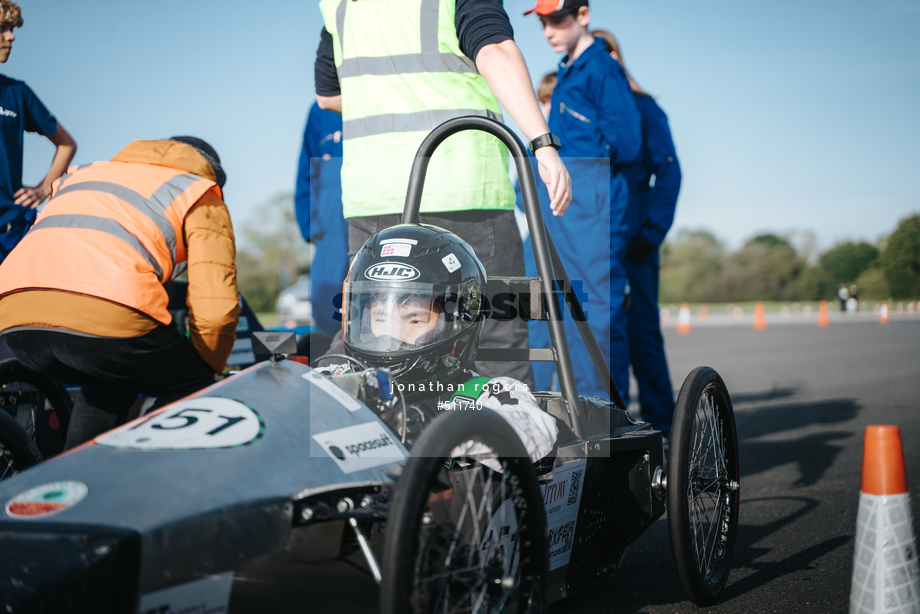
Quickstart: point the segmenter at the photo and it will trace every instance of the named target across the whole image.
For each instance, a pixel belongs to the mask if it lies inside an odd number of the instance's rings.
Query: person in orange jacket
[[[222,192],[226,177],[215,149],[196,137],[174,137],[168,140],[133,141],[109,161],[73,167],[54,184],[51,198],[31,230],[0,266],[0,333],[12,353],[28,368],[62,381],[82,384],[75,401],[65,450],[85,442],[122,421],[139,394],[157,397],[156,407],[165,405],[213,383],[231,353],[239,314],[234,233]],[[165,285],[188,270],[189,339],[185,338],[172,322]]]

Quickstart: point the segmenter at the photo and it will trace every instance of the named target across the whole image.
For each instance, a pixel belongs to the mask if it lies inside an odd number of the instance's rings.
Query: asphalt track
[[[672,326],[664,330],[675,394],[687,373],[698,364],[712,366],[723,376],[734,402],[740,446],[741,482],[740,520],[732,573],[719,603],[704,611],[721,613],[847,612],[860,476],[863,428],[868,424],[897,424],[901,429],[916,521],[920,505],[920,318],[892,316],[891,325],[881,327],[871,315],[850,318],[834,313],[830,328],[817,328],[814,317],[784,320],[768,317],[768,330],[753,331],[748,317],[740,324],[728,318],[712,319],[688,335],[677,335]],[[654,524],[629,550],[617,574],[550,607],[551,614],[676,613],[703,611],[687,600],[679,584],[671,557],[666,517]]]

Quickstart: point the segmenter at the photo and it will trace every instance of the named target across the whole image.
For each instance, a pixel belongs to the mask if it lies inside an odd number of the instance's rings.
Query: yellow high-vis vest
[[[345,217],[402,213],[412,163],[421,141],[433,129],[448,119],[472,114],[501,120],[499,104],[473,62],[461,52],[454,22],[456,0],[321,0],[320,5],[327,29],[333,38],[334,56],[342,94],[343,134],[342,198]],[[508,151],[497,138],[478,131],[465,131],[446,140],[437,150],[428,169],[420,211],[433,213],[478,209],[512,209],[515,197],[508,175]]]

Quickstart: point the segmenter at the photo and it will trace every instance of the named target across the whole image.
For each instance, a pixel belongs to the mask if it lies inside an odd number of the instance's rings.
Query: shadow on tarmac
[[[753,393],[746,393],[730,394],[732,402],[735,405],[746,403],[753,403],[773,400],[790,397],[797,393],[799,389],[795,387],[787,388],[775,387],[769,390]]]
[[[799,477],[791,486],[810,486],[816,484],[833,464],[844,447],[832,442],[852,437],[853,433],[845,430],[821,431],[796,438],[775,436],[784,432],[849,422],[856,417],[861,407],[854,399],[834,399],[808,403],[800,403],[765,407],[746,412],[738,416],[736,425],[740,442],[740,459],[742,478],[747,478],[790,463],[797,464]]]
[[[675,612],[694,612],[699,610],[686,596],[681,588],[671,554],[666,520],[662,519],[654,524],[627,554],[620,569],[615,576],[590,587],[552,606],[549,611],[553,614],[614,611],[620,614],[638,614],[648,612],[651,606],[676,606]],[[706,610],[716,612],[737,612],[739,607],[738,599],[743,599],[752,592],[786,575],[804,570],[813,569],[815,560],[853,540],[851,536],[838,536],[796,552],[787,557],[777,560],[772,555],[781,550],[769,547],[758,547],[757,544],[779,532],[816,510],[821,505],[818,500],[805,497],[775,496],[742,501],[742,511],[745,504],[763,503],[770,504],[800,504],[796,509],[764,524],[739,524],[731,574],[736,579],[743,569],[747,575],[736,581],[731,577],[717,604]]]

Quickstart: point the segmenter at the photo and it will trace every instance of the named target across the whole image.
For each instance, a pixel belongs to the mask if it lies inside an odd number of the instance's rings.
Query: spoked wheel
[[[23,366],[17,358],[0,361],[0,410],[15,420],[35,443],[43,458],[48,459],[63,451],[72,408],[72,400],[61,384]]]
[[[15,418],[0,409],[0,480],[6,479],[23,470],[42,462],[42,456],[32,439]]]
[[[427,613],[538,614],[545,610],[548,567],[545,513],[533,465],[517,435],[503,418],[490,410],[448,412],[434,421],[420,436],[400,478],[386,528],[381,589],[381,614]],[[478,444],[475,448],[465,447],[463,455],[452,454],[456,447],[471,442]]]
[[[680,390],[672,423],[668,463],[667,512],[671,546],[680,581],[689,599],[698,605],[712,604],[717,598],[728,580],[735,542],[739,511],[739,485],[740,481],[737,438],[731,400],[724,383],[716,371],[708,367],[699,367],[690,373]]]

